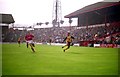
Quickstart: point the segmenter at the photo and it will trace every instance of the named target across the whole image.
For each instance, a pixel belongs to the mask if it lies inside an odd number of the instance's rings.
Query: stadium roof
[[[78,18],[78,26],[86,26],[98,24],[110,23],[118,21],[120,21],[120,2],[99,2],[91,5],[87,5],[89,6],[83,7],[83,8],[76,11],[65,16],[65,18]]]
[[[13,16],[10,14],[0,14],[0,19],[1,17],[0,22],[0,23],[5,24],[10,24],[15,22]]]
[[[84,7],[76,11],[69,14],[64,17],[67,18],[71,18],[78,17],[78,15],[89,12],[101,9],[113,6],[118,5],[120,5],[120,2],[100,2],[90,5]]]

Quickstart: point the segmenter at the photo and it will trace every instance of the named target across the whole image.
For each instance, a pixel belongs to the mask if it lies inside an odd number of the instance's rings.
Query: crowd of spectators
[[[84,27],[71,26],[71,27],[66,26],[68,27],[57,27],[53,28],[55,27],[49,28],[38,28],[37,30],[37,28],[31,31],[30,31],[33,35],[34,33],[35,38],[34,41],[37,42],[43,43],[44,41],[44,43],[49,42],[50,38],[52,41],[52,42],[57,43],[62,43],[68,31],[70,31],[72,36],[76,37],[74,38],[76,39],[72,42],[77,43],[79,43],[81,41],[96,41],[96,43],[115,43],[120,44],[120,26],[115,24],[109,25],[111,24],[107,24],[107,26],[106,26],[103,24],[99,25],[97,25],[89,26],[87,29],[84,25]],[[2,35],[3,42],[17,42],[17,39],[20,37],[22,37],[24,41],[24,37],[27,32],[27,30],[20,30],[11,28],[3,34]]]

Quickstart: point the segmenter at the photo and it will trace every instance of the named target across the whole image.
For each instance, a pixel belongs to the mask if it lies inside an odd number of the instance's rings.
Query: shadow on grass
[[[68,52],[71,54],[81,54],[83,53],[73,52]]]

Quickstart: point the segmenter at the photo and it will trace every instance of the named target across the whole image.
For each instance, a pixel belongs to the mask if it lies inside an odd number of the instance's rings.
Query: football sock
[[[27,44],[27,49],[28,47],[28,42]]]
[[[35,52],[34,48],[31,48],[33,52]]]

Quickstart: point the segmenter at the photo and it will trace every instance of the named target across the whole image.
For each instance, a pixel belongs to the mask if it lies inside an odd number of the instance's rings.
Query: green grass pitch
[[[70,49],[65,52],[64,53],[61,47],[63,46],[59,46],[41,45],[36,45],[35,50],[36,48],[36,52],[34,54],[29,47],[28,49],[25,44],[21,44],[21,47],[18,47],[18,44],[2,44],[2,75],[117,75],[118,73],[118,49],[116,48],[102,48],[84,47],[76,47],[72,46]]]

